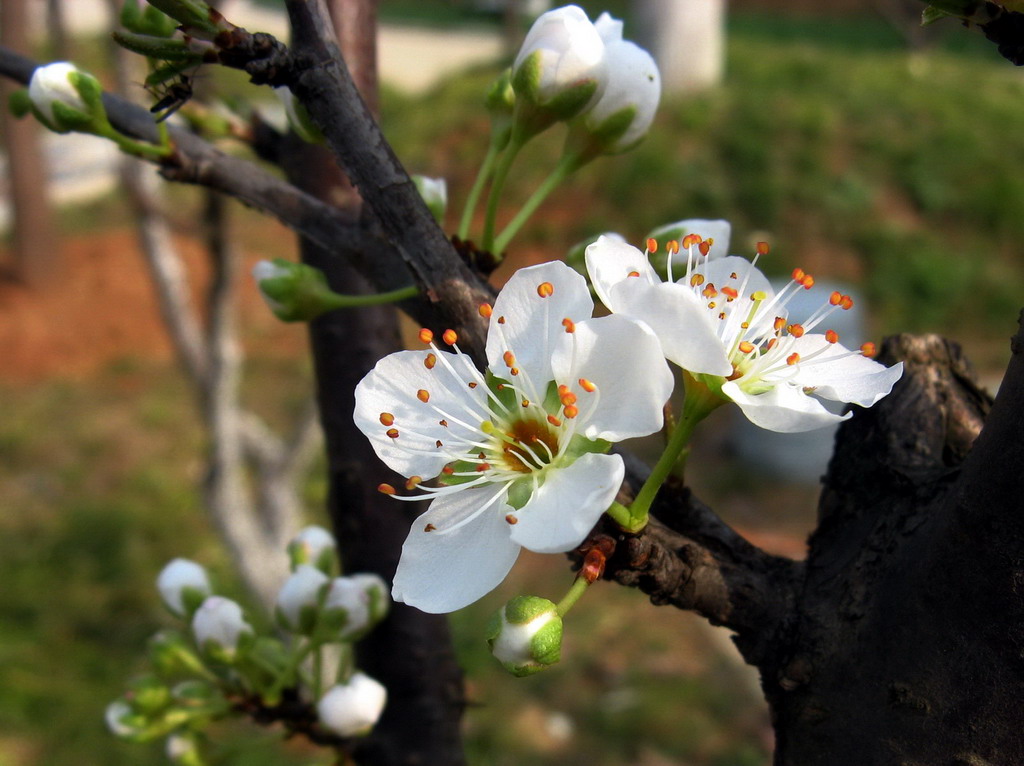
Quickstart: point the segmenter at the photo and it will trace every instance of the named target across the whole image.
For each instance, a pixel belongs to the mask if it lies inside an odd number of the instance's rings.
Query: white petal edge
[[[512,514],[519,520],[511,528],[511,538],[516,543],[538,553],[556,553],[571,550],[581,543],[613,501],[624,478],[624,465],[621,456],[587,453],[563,469],[551,469],[543,485],[535,491],[525,506]]]
[[[414,521],[402,548],[401,557],[392,587],[392,598],[428,613],[445,613],[457,610],[481,598],[501,583],[516,560],[521,546],[512,541],[505,516],[511,509],[501,499],[482,511],[477,512],[495,493],[494,486],[470,489],[435,499],[428,510]],[[448,533],[442,532],[460,522],[461,526]],[[424,531],[429,523],[438,528],[430,532]]]
[[[564,384],[577,393],[579,412],[578,428],[588,439],[602,439],[614,442],[650,434],[659,430],[663,423],[663,406],[671,394],[674,384],[672,373],[665,361],[658,338],[646,325],[622,315],[611,315],[578,323],[573,334],[565,333],[552,358],[556,382]],[[582,391],[577,382],[582,376],[598,386],[595,395]]]
[[[733,382],[727,382],[722,387],[722,393],[735,402],[750,421],[761,428],[782,433],[794,433],[808,431],[838,423],[851,417],[851,413],[837,415],[826,410],[822,404],[812,397],[804,394],[799,388],[785,384],[781,384],[762,394],[750,395],[743,391]]]
[[[856,352],[852,352],[840,344],[829,344],[823,334],[809,334],[794,342],[793,348],[804,360],[816,353],[815,357],[799,364],[797,371],[792,380],[800,386],[814,388],[816,395],[836,401],[851,402],[868,408],[891,392],[892,387],[902,376],[903,362],[887,367]]]
[[[354,418],[357,427],[366,435],[379,458],[393,470],[405,476],[435,477],[452,458],[452,454],[464,452],[469,442],[478,439],[480,421],[488,417],[483,383],[471,390],[468,385],[475,377],[469,357],[442,352],[435,354],[437,360],[433,369],[427,369],[424,362],[431,350],[397,352],[381,359],[356,387]],[[394,439],[387,436],[388,427],[380,422],[381,413],[391,413],[399,436]],[[420,389],[429,391],[429,401],[424,403],[416,395]],[[448,427],[440,426],[440,419],[448,420]],[[435,447],[438,440],[442,441],[443,449]],[[467,425],[460,425],[456,418]]]
[[[568,318],[575,322],[591,318],[593,303],[585,278],[562,262],[549,262],[518,270],[509,280],[497,296],[491,316],[486,346],[487,359],[492,372],[502,378],[510,378],[509,369],[504,360],[505,351],[513,351],[516,365],[526,378],[539,390],[528,392],[528,398],[542,401],[547,383],[553,379],[551,371],[551,354],[560,336],[565,334],[562,319]],[[554,290],[548,297],[541,297],[537,288],[548,282]]]
[[[661,282],[646,255],[620,238],[603,235],[585,249],[585,259],[591,283],[601,302],[612,312],[618,312],[623,309],[615,303],[611,288],[628,279],[651,285]],[[637,273],[638,277],[629,277],[630,273]]]

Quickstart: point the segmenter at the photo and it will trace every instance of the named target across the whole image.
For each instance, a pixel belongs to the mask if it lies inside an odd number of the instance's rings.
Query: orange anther
[[[442,338],[446,344],[450,345],[454,345],[457,343],[458,339],[457,333],[453,329],[448,329],[443,332]]]
[[[770,248],[769,243],[762,241],[758,241],[756,244],[756,251],[758,255],[768,255]]]
[[[560,395],[560,400],[563,405],[570,405],[575,404],[577,400],[577,396],[570,391],[568,391]]]
[[[507,367],[512,368],[515,364],[515,356],[510,350],[506,350],[503,355],[503,359]]]
[[[867,357],[874,357],[877,351],[875,344],[871,342],[867,342],[862,345],[860,350],[863,355]]]
[[[426,355],[424,360],[424,364],[427,369],[433,369],[436,363],[436,357],[432,352]]]
[[[473,381],[472,381],[468,383],[468,388],[473,389],[477,388],[478,384],[477,382]]]
[[[510,369],[510,374],[513,376],[518,376],[520,371],[517,367],[513,367],[511,368]]]
[[[798,324],[792,324],[787,327],[788,333],[793,336],[799,338],[804,335],[805,331],[802,325]]]
[[[500,316],[498,319],[498,324],[505,324],[506,322],[505,318],[504,316]]]
[[[843,295],[841,300],[840,307],[844,310],[849,310],[854,304],[852,297],[848,295]]]
[[[425,403],[429,401],[430,395],[428,391],[424,389],[419,389],[417,392],[417,397],[420,401]]]
[[[726,314],[724,311],[719,313],[718,317],[720,320],[724,320],[726,318]]]
[[[377,486],[378,491],[384,494],[389,495],[396,495],[396,489],[391,485],[386,483],[382,483]]]
[[[678,240],[669,240],[666,246],[667,251],[672,254],[678,254],[680,247]]]
[[[802,268],[796,267],[792,272],[792,279],[798,283],[802,281],[806,274]]]
[[[388,437],[392,439],[396,439],[399,437],[399,433],[398,429],[394,428],[390,428],[385,432]]]
[[[440,440],[436,440],[435,445],[436,448],[441,448],[443,445],[442,441]]]
[[[553,285],[549,282],[544,282],[537,286],[537,292],[540,297],[545,298],[549,297],[553,294],[554,290]]]
[[[812,275],[806,274],[800,282],[804,289],[809,289],[814,286],[815,281]]]
[[[443,427],[448,427],[448,423],[446,419],[442,419],[438,421],[439,425]]]
[[[830,305],[836,306],[840,304],[842,300],[842,294],[837,291],[833,291],[830,295],[829,300]]]
[[[654,238],[648,238],[646,241],[646,248],[649,253],[655,253],[658,248],[658,241]]]
[[[442,473],[445,475],[450,475],[454,474],[455,471],[453,467],[449,466],[444,466],[446,467],[442,468]]]
[[[510,525],[514,525],[518,523],[518,518],[514,515],[510,513],[505,516],[506,522]]]
[[[837,343],[839,339],[839,334],[835,331],[830,329],[825,332],[825,338],[828,343],[832,344]]]
[[[708,283],[708,285],[703,289],[701,293],[703,297],[708,298],[713,298],[717,296],[718,292],[712,283]]]
[[[738,292],[736,289],[728,286],[722,288],[721,292],[725,295],[730,302],[738,297]]]
[[[778,316],[774,319],[773,325],[773,329],[777,332],[781,331],[785,325],[786,321],[784,317]]]
[[[491,464],[484,462],[479,464],[475,468],[476,472],[480,473],[485,472],[491,469]]]
[[[547,415],[547,421],[552,425],[558,427],[562,425],[562,421],[553,415]]]
[[[630,271],[627,275],[627,277],[639,277],[640,273],[638,271],[632,270],[634,271]]]
[[[730,279],[732,279],[734,280],[738,278],[738,274],[735,272],[731,272],[730,275]]]
[[[579,385],[588,393],[592,393],[596,391],[597,387],[594,383],[589,380],[585,378],[580,378],[578,381]]]
[[[569,318],[567,317],[562,320],[562,325],[565,329],[566,333],[574,333],[575,329],[575,323]]]
[[[530,402],[529,400],[524,398],[521,403],[522,407],[526,408],[530,406]]]
[[[478,307],[478,311],[481,316],[485,318],[489,318],[492,314],[493,308],[489,303],[483,303]]]
[[[428,533],[437,530],[436,526],[430,523],[427,523],[424,528],[424,532]]]
[[[741,352],[745,354],[749,354],[754,350],[755,346],[751,343],[747,341],[741,341],[738,347]]]
[[[408,490],[412,490],[416,488],[423,480],[421,476],[413,476],[409,477],[405,483],[405,488]]]
[[[557,387],[557,391],[560,397],[571,391],[571,389],[565,384],[561,384]]]
[[[379,418],[381,424],[388,427],[393,425],[395,420],[394,415],[390,413],[386,412],[381,412]]]
[[[700,235],[694,234],[687,234],[684,238],[682,242],[682,248],[688,249],[698,244],[702,241]]]
[[[690,282],[691,286],[699,286],[703,284],[705,280],[704,275],[699,273],[694,273],[691,277]]]
[[[771,350],[776,344],[778,339],[774,337],[770,339],[766,345],[766,350]]]
[[[787,364],[791,366],[797,364],[800,360],[800,355],[795,352],[788,356],[786,360]]]
[[[578,416],[579,410],[575,405],[569,404],[563,408],[563,414],[567,419],[572,419]]]
[[[713,243],[712,239],[708,239],[698,244],[698,249],[701,255],[708,255],[710,248]]]

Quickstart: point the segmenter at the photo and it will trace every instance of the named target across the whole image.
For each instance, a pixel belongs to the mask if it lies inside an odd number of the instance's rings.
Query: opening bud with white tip
[[[323,726],[341,737],[349,737],[363,735],[370,731],[379,718],[386,704],[387,694],[385,687],[372,678],[356,671],[346,683],[332,686],[317,703],[317,712]]]
[[[281,259],[274,259],[273,261],[261,260],[253,268],[253,276],[267,305],[278,318],[286,322],[308,321],[338,307],[324,275],[320,270],[310,266]]]
[[[136,740],[142,735],[147,726],[147,720],[145,716],[136,712],[128,702],[123,699],[116,699],[105,708],[104,719],[108,730],[118,738],[128,740]]]
[[[192,732],[176,732],[168,737],[166,741],[165,752],[169,761],[177,766],[204,766],[207,762],[202,755],[198,738]]]
[[[437,222],[442,225],[447,206],[447,187],[445,178],[433,178],[422,175],[414,175],[412,179],[419,193]]]
[[[215,659],[226,662],[232,662],[239,650],[247,647],[254,638],[254,632],[251,626],[245,621],[241,607],[230,599],[219,596],[211,596],[205,600],[193,617],[192,630],[197,645],[202,651]]]
[[[323,629],[329,633],[334,640],[353,641],[361,638],[386,615],[390,600],[387,594],[387,586],[381,578],[372,574],[359,574],[350,576],[334,578],[330,584],[324,601],[321,619]]]
[[[533,23],[513,64],[511,83],[516,95],[515,122],[524,139],[540,132],[556,122],[571,119],[579,114],[600,96],[606,85],[605,45],[598,31],[581,8],[571,5],[545,12]]]
[[[279,592],[276,603],[275,614],[280,625],[290,631],[309,636],[315,629],[321,605],[330,580],[323,572],[308,564],[302,564],[297,567],[295,571],[285,582]]]
[[[69,62],[55,62],[35,69],[30,80],[26,100],[23,95],[12,99],[11,108],[19,117],[30,110],[47,128],[60,133],[75,131],[94,133],[109,125],[101,99],[102,89],[97,79]]]
[[[301,565],[309,564],[329,575],[332,570],[336,554],[336,542],[334,536],[322,526],[311,525],[302,529],[288,545],[287,550],[293,572]]]
[[[487,641],[495,658],[513,675],[521,677],[537,673],[558,662],[560,658],[563,624],[555,604],[544,598],[533,596],[519,596],[511,600],[492,617],[487,629]]]
[[[166,606],[178,617],[189,617],[195,612],[206,598],[213,593],[206,570],[195,562],[182,558],[176,558],[167,564],[159,574],[157,580],[157,587]]]

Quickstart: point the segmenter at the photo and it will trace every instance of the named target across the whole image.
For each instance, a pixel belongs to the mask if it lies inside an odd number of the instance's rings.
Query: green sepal
[[[599,439],[592,440],[585,437],[580,434],[575,434],[565,451],[565,456],[570,462],[575,460],[583,455],[592,453],[601,454],[607,453],[611,446],[611,442]]]
[[[563,631],[563,622],[557,611],[557,606],[549,600],[535,596],[518,596],[511,600],[489,620],[486,630],[487,643],[493,652],[503,630],[528,623],[547,614],[552,615],[548,622],[539,629],[530,639],[528,650],[528,656],[520,661],[500,661],[503,667],[511,674],[518,677],[523,677],[537,673],[559,662]]]
[[[93,133],[96,121],[93,115],[87,114],[74,109],[59,101],[55,101],[50,105],[54,117],[53,124],[43,116],[41,112],[33,107],[33,113],[46,125],[56,132],[62,133],[75,132]]]
[[[199,0],[147,0],[150,4],[177,21],[184,27],[186,32],[194,34],[201,31],[204,37],[211,39],[222,30],[212,22],[212,9],[208,4]]]
[[[160,37],[170,37],[174,32],[177,25],[174,20],[154,6],[147,4],[141,9],[137,0],[125,0],[120,13],[119,19],[121,26],[132,32]]]
[[[607,146],[613,144],[625,134],[636,118],[637,110],[636,106],[629,105],[615,112],[609,116],[596,127],[590,130],[593,139]]]
[[[27,90],[23,88],[14,91],[9,95],[8,104],[9,109],[14,116],[20,119],[32,111],[32,102]]]
[[[148,675],[133,680],[129,685],[129,693],[132,709],[148,718],[152,718],[160,713],[172,702],[171,691],[164,681],[153,675]]]
[[[209,594],[203,590],[190,586],[186,586],[181,589],[181,600],[185,610],[185,614],[184,619],[190,620],[194,614],[200,607]]]
[[[521,407],[517,394],[510,385],[510,381],[493,374],[489,369],[485,375],[486,385],[502,405],[513,413]]]
[[[537,50],[525,59],[518,69],[511,74],[510,83],[513,89],[514,95],[526,99],[532,103],[536,104],[536,97],[541,75],[541,51]]]
[[[204,669],[202,662],[198,656],[192,649],[189,642],[182,633],[172,630],[161,630],[149,640],[149,654],[150,660],[157,674],[165,678],[171,678],[184,675],[202,673]]]
[[[484,102],[485,107],[493,118],[500,116],[511,117],[515,103],[515,92],[512,86],[512,71],[509,67],[501,73],[491,84],[486,91]]]
[[[191,49],[186,41],[181,39],[173,39],[152,35],[147,35],[121,30],[116,30],[111,34],[115,42],[129,51],[151,58],[168,61],[182,61],[197,65],[203,61],[203,55]]]
[[[591,79],[565,90],[549,102],[543,105],[544,109],[553,114],[558,121],[565,121],[571,119],[581,112],[591,101],[598,86],[597,80]]]
[[[523,508],[529,500],[533,492],[533,487],[531,482],[527,481],[515,481],[509,488],[506,501],[509,506],[516,510]]]
[[[473,481],[478,477],[475,475],[467,475],[461,476],[442,473],[438,478],[439,483],[446,486],[455,486]],[[460,460],[451,462],[448,467],[452,468],[454,472],[473,474],[478,464]]]

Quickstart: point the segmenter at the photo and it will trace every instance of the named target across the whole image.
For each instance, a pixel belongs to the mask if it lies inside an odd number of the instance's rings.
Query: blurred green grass
[[[975,361],[998,366],[1024,287],[1018,243],[1024,230],[1024,191],[1018,170],[1024,157],[1023,83],[1013,69],[974,43],[908,58],[884,26],[733,16],[727,82],[718,92],[666,103],[647,142],[633,154],[600,161],[573,180],[515,246],[518,262],[558,257],[566,246],[596,231],[617,230],[635,240],[656,224],[684,217],[728,217],[735,225],[734,251],[748,252],[754,239],[769,239],[774,247],[764,266],[779,274],[799,263],[826,275],[860,282],[872,305],[873,331],[938,330],[964,342]],[[160,748],[120,744],[102,728],[102,710],[142,664],[144,639],[168,620],[156,601],[152,581],[165,561],[181,554],[208,564],[230,595],[240,595],[227,561],[199,508],[202,440],[186,385],[167,365],[125,358],[87,381],[0,386],[0,642],[0,766],[82,763],[163,764]],[[466,727],[473,765],[536,764],[752,766],[768,760],[767,719],[749,675],[722,646],[722,638],[695,617],[649,606],[640,594],[602,584],[570,616],[565,657],[559,669],[527,680],[510,679],[490,658],[480,637],[488,613],[520,590],[554,597],[570,581],[564,560],[531,556],[499,593],[453,617],[458,647],[471,682]],[[460,203],[485,145],[487,125],[476,106],[493,70],[483,70],[417,99],[386,93],[384,125],[410,170],[449,177],[455,206]],[[249,394],[286,412],[300,402],[309,378],[294,375],[295,363],[262,358],[256,350]],[[222,763],[261,766],[312,761],[310,751],[273,747],[266,736],[231,728]],[[522,199],[559,151],[557,136],[530,147],[509,191],[510,204]],[[322,471],[307,488],[311,508],[318,508],[324,492]],[[92,215],[67,223],[74,229],[96,225]]]

